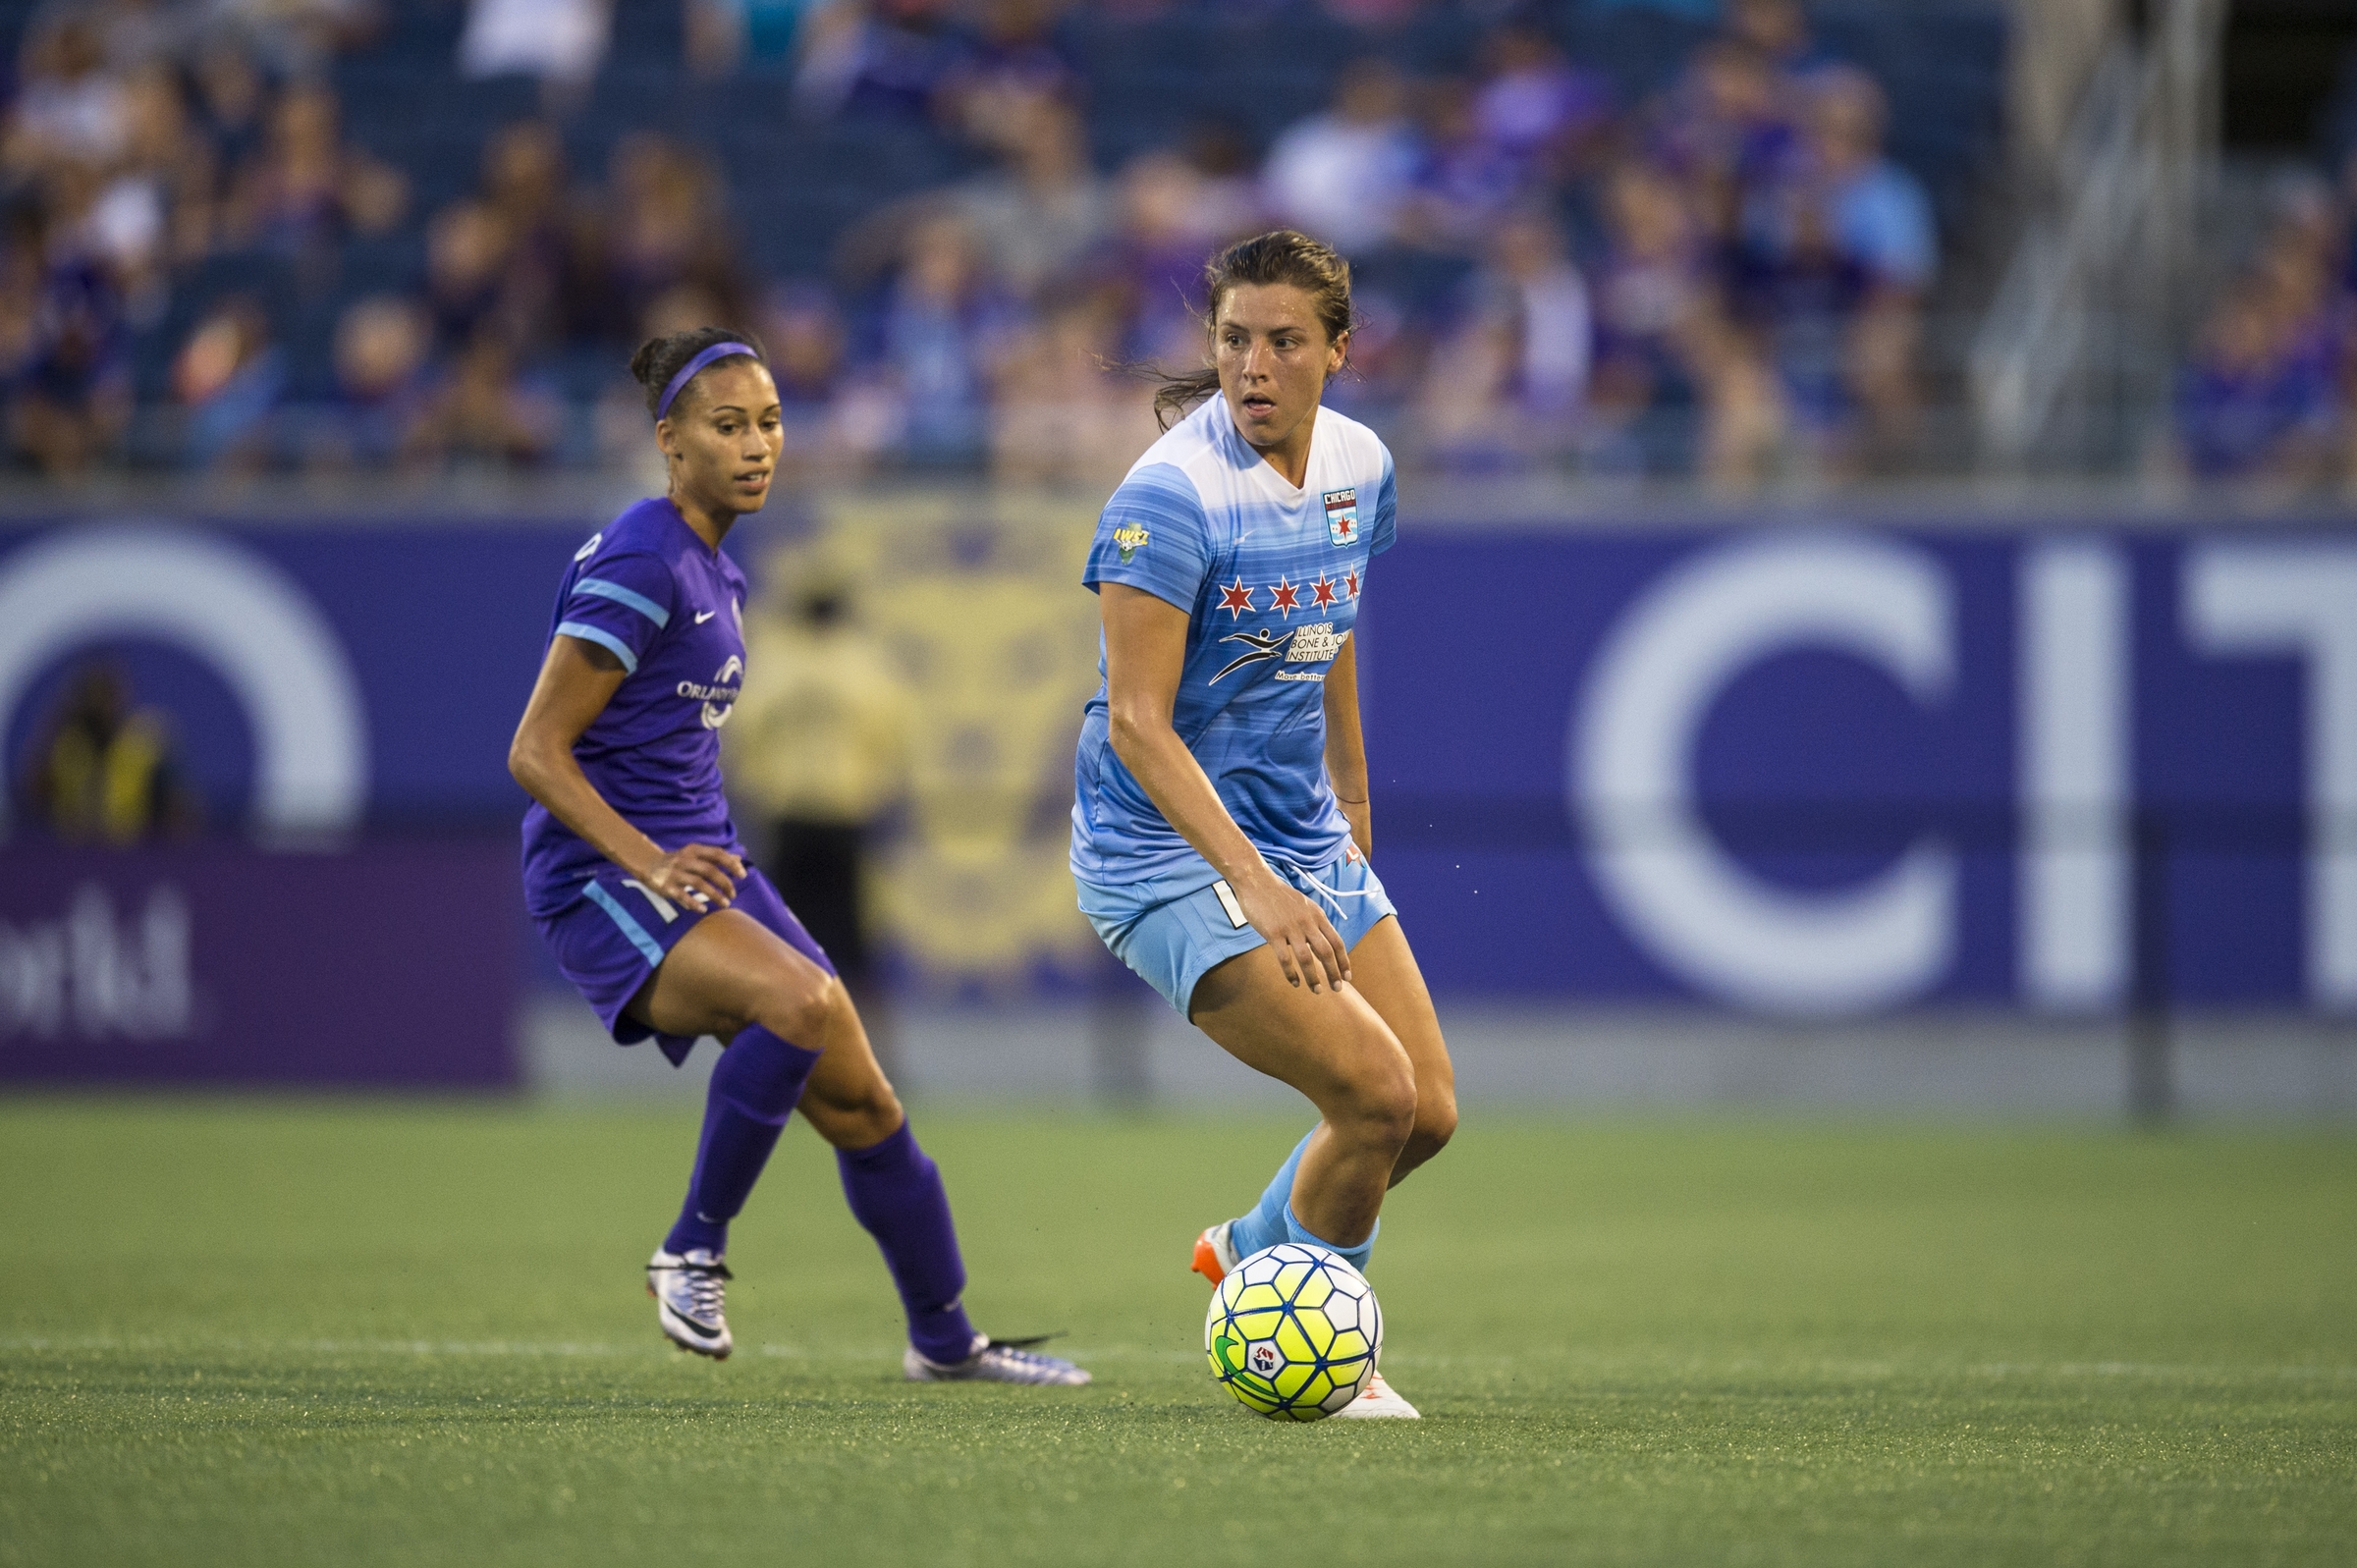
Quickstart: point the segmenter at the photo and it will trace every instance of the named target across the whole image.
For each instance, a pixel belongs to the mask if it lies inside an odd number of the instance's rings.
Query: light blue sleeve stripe
[[[592,882],[585,886],[586,896],[604,910],[649,964],[659,966],[665,958],[664,950],[642,927],[598,883]]]
[[[653,601],[625,586],[604,579],[584,577],[576,581],[574,591],[605,598],[633,610],[650,620],[660,628],[668,625],[669,612]]]
[[[592,625],[569,621],[559,624],[555,633],[593,642],[606,648],[621,659],[627,674],[634,674],[637,667],[637,657],[628,646],[610,632]]]

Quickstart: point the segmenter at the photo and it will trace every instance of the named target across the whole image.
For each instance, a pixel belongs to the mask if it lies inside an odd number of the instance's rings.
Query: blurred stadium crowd
[[[789,465],[805,477],[933,469],[1048,482],[1118,474],[1151,433],[1146,382],[1114,366],[1197,360],[1192,279],[1214,244],[1280,221],[1325,236],[1358,263],[1364,320],[1338,403],[1383,429],[1406,463],[1456,471],[1702,475],[1736,482],[1780,472],[1907,472],[1926,463],[1924,304],[1998,143],[2002,19],[1980,5],[1806,15],[1796,0],[1624,0],[1518,7],[1482,0],[55,0],[0,10],[19,41],[1,150],[0,350],[10,458],[32,470],[454,470],[639,462],[646,415],[621,367],[640,336],[714,319],[751,327],[769,346],[789,414]],[[2247,368],[2285,351],[2258,303],[2222,318],[2186,405],[2199,427],[2263,424],[2291,400]],[[2249,434],[2198,446],[2202,463],[2242,461]]]
[[[2001,45],[1995,14],[1957,9],[1828,37],[1794,0],[1665,0],[1518,7],[1460,0],[1155,0],[1084,8],[1044,0],[50,0],[0,15],[18,40],[0,154],[0,357],[9,460],[30,469],[440,470],[627,463],[643,453],[643,415],[620,365],[640,336],[714,319],[750,326],[771,347],[790,412],[790,464],[808,477],[942,469],[1092,481],[1121,469],[1149,434],[1143,381],[1110,367],[1194,360],[1193,274],[1214,244],[1280,221],[1328,237],[1358,262],[1365,321],[1339,401],[1427,469],[1757,477],[1916,471],[1956,460],[1925,428],[1941,358],[1923,340],[1946,233],[1967,227],[1993,153]],[[2341,182],[2301,184],[2206,320],[2179,379],[2172,463],[2190,476],[2308,485],[2357,481],[2357,160]]]

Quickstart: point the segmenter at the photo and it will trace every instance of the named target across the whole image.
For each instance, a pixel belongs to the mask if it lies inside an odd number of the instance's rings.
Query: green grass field
[[[736,1359],[716,1366],[666,1348],[636,1274],[685,1180],[692,1112],[330,1103],[14,1101],[0,1106],[0,1564],[836,1563],[2346,1563],[2357,1555],[2357,1140],[2304,1132],[2128,1133],[1785,1122],[1575,1122],[1471,1114],[1454,1150],[1394,1197],[1373,1274],[1391,1325],[1385,1370],[1429,1419],[1283,1428],[1249,1416],[1211,1383],[1199,1347],[1205,1289],[1182,1270],[1193,1231],[1247,1202],[1295,1131],[1288,1122],[919,1113],[962,1217],[977,1319],[1002,1332],[1062,1328],[1099,1380],[1082,1391],[909,1386],[897,1380],[898,1310],[870,1246],[845,1213],[826,1152],[796,1127],[734,1237]]]

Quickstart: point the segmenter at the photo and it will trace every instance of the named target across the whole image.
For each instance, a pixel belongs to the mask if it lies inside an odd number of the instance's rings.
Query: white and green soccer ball
[[[1316,1422],[1345,1407],[1361,1393],[1374,1375],[1382,1343],[1382,1314],[1370,1284],[1345,1259],[1324,1248],[1288,1242],[1251,1254],[1227,1273],[1210,1300],[1204,1344],[1216,1379],[1247,1407],[1273,1420]]]

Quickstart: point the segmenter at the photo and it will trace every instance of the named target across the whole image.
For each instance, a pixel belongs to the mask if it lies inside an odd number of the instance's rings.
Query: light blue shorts
[[[1198,857],[1160,876],[1117,888],[1077,880],[1080,908],[1111,951],[1161,994],[1183,1016],[1188,1014],[1192,992],[1202,977],[1219,964],[1265,944],[1265,939],[1245,920],[1227,882]],[[1320,906],[1350,950],[1378,924],[1396,911],[1379,878],[1353,844],[1313,875],[1273,860],[1272,867]]]

